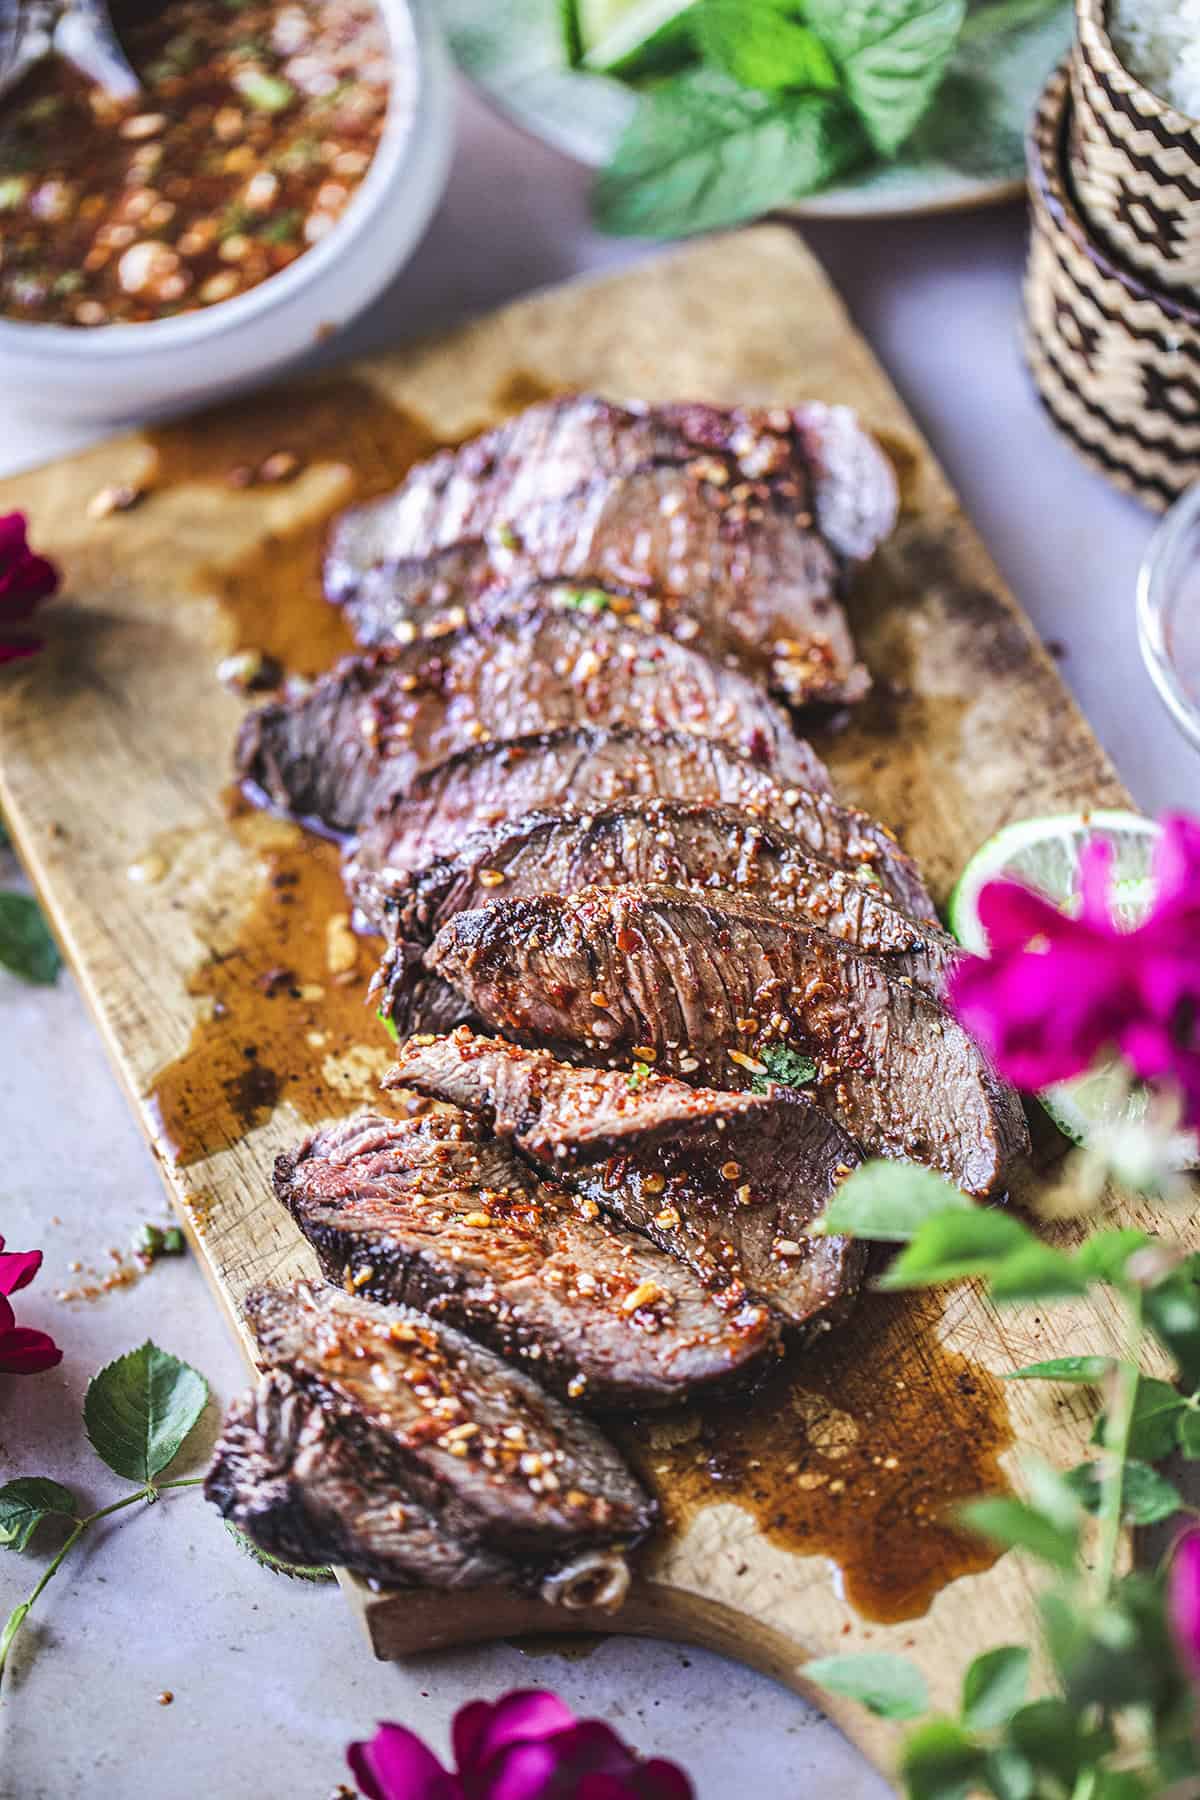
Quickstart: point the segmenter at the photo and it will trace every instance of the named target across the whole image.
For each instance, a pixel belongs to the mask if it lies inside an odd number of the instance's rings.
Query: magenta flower
[[[1103,1050],[1119,1051],[1143,1081],[1175,1091],[1181,1099],[1183,1125],[1200,1125],[1200,823],[1181,815],[1166,817],[1154,857],[1155,900],[1148,916],[1135,930],[1123,930],[1112,915],[1111,845],[1101,839],[1089,843],[1080,855],[1081,912],[1073,918],[1028,888],[1008,880],[987,883],[979,894],[979,915],[990,943],[990,957],[964,957],[950,979],[949,998],[958,1017],[990,1054],[1001,1074],[1023,1089],[1035,1091],[1085,1072]]]
[[[41,641],[29,635],[25,629],[41,601],[55,592],[59,584],[59,575],[54,563],[30,550],[27,540],[27,522],[24,513],[15,512],[0,516],[0,664],[30,656],[41,648]]]
[[[1171,1630],[1181,1661],[1192,1679],[1200,1683],[1200,1530],[1192,1529],[1184,1534],[1175,1545],[1168,1573],[1167,1612]]]
[[[28,1285],[39,1271],[42,1260],[42,1252],[4,1253],[4,1239],[0,1236],[0,1373],[17,1374],[35,1373],[56,1366],[62,1359],[62,1352],[47,1333],[30,1328],[17,1326],[9,1295]]]
[[[415,1734],[401,1725],[382,1723],[372,1741],[351,1743],[347,1757],[361,1792],[371,1800],[695,1800],[691,1782],[676,1765],[659,1758],[642,1761],[604,1722],[577,1719],[555,1695],[544,1691],[516,1689],[494,1703],[479,1700],[459,1710],[451,1726],[456,1769],[449,1773]]]

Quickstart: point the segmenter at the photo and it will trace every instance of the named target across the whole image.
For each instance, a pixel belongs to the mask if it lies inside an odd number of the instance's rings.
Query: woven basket
[[[1054,421],[1086,461],[1126,491],[1159,511],[1200,476],[1200,311],[1152,289],[1114,262],[1085,228],[1063,177],[1064,153],[1070,125],[1071,99],[1067,68],[1053,75],[1039,102],[1027,149],[1032,212],[1031,247],[1025,282],[1025,350],[1039,394]]]
[[[1120,63],[1105,26],[1105,0],[1076,0],[1076,38],[1071,60],[1072,116],[1070,130],[1070,173],[1075,196],[1088,225],[1121,261],[1157,286],[1188,296],[1200,296],[1200,123],[1159,100]]]

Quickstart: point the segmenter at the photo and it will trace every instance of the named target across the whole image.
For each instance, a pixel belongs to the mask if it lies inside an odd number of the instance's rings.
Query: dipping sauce
[[[168,4],[114,6],[114,22],[145,91],[133,102],[116,102],[58,58],[46,59],[0,106],[0,312],[15,320],[86,327],[157,320],[214,304],[252,288],[292,263],[334,227],[366,173],[382,133],[392,79],[386,28],[373,0],[168,0]]]

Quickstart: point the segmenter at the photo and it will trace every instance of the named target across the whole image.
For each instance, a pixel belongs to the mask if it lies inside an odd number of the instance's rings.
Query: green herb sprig
[[[976,1658],[967,1671],[956,1717],[929,1715],[929,1692],[920,1671],[905,1657],[876,1653],[823,1658],[805,1666],[813,1685],[860,1702],[880,1718],[917,1723],[905,1741],[900,1764],[905,1792],[915,1800],[957,1800],[973,1792],[1004,1800],[1147,1800],[1162,1793],[1200,1794],[1200,1749],[1195,1732],[1195,1699],[1169,1638],[1164,1600],[1165,1572],[1121,1574],[1118,1569],[1122,1527],[1156,1524],[1191,1510],[1155,1464],[1170,1454],[1200,1461],[1200,1255],[1184,1255],[1139,1230],[1099,1228],[1071,1251],[1047,1243],[1014,1215],[983,1209],[929,1171],[877,1162],[865,1164],[844,1182],[814,1233],[859,1236],[902,1246],[878,1285],[893,1291],[978,1279],[1000,1305],[1045,1304],[1103,1289],[1120,1300],[1126,1338],[1121,1355],[1071,1354],[1015,1369],[1007,1379],[1095,1386],[1105,1399],[1088,1460],[1065,1472],[1034,1462],[1025,1469],[1024,1493],[981,1497],[960,1509],[964,1522],[1000,1549],[1024,1553],[1053,1577],[1039,1598],[1043,1632],[1059,1693],[1029,1699],[1029,1646],[1001,1645]],[[1150,1340],[1172,1358],[1177,1380],[1167,1382],[1142,1371]]]
[[[11,1611],[0,1635],[0,1685],[9,1653],[26,1618],[71,1551],[97,1522],[140,1503],[152,1504],[166,1491],[199,1485],[203,1476],[159,1479],[183,1448],[204,1410],[209,1392],[207,1381],[193,1368],[149,1341],[101,1369],[86,1389],[83,1420],[93,1449],[113,1472],[134,1485],[131,1491],[93,1512],[80,1515],[74,1494],[59,1482],[46,1477],[21,1477],[0,1487],[0,1547],[24,1553],[47,1520],[68,1521],[69,1531],[27,1598]]]
[[[589,45],[580,0],[565,0],[563,46],[572,64],[623,80],[638,93],[637,110],[593,189],[593,212],[601,228],[624,235],[672,236],[729,226],[783,206],[877,159],[894,158],[927,117],[958,48],[1021,29],[1052,12],[1060,0],[996,0],[968,7],[967,0],[689,0],[665,24],[657,7],[644,44],[623,40],[615,60],[606,62],[603,45]],[[627,20],[637,8],[608,9]]]

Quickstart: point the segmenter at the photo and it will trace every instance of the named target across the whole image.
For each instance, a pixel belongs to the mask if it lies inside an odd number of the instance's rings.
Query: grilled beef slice
[[[789,409],[726,409],[698,403],[660,407],[623,407],[587,394],[564,394],[414,468],[394,494],[342,513],[328,542],[325,592],[337,602],[353,597],[365,573],[405,556],[424,556],[469,537],[491,535],[534,504],[563,499],[600,477],[623,477],[654,466],[686,466],[706,457],[725,460],[725,486],[761,481],[792,482],[798,511],[804,510],[838,558],[857,563],[871,555],[896,521],[896,484],[890,465],[848,407],[828,407],[817,401]]]
[[[784,783],[804,783],[813,755],[792,733],[784,716],[754,683],[671,640],[625,626],[613,618],[537,609],[492,628],[463,628],[436,641],[340,663],[301,698],[272,703],[248,715],[236,747],[238,771],[251,798],[337,836],[352,833],[386,797],[404,792],[414,777],[474,743],[582,723],[644,726],[686,731],[728,742]]]
[[[230,1407],[205,1484],[206,1497],[266,1553],[294,1563],[342,1566],[379,1581],[452,1588],[514,1579],[518,1570],[510,1558],[453,1537],[441,1530],[436,1512],[413,1499],[405,1470],[381,1443],[354,1429],[287,1373],[272,1371]]]
[[[457,1111],[397,1122],[369,1113],[317,1132],[275,1164],[275,1190],[314,1246],[327,1278],[370,1299],[413,1305],[531,1369],[551,1389],[596,1408],[669,1404],[751,1368],[772,1348],[776,1334],[767,1309],[733,1293],[722,1308],[689,1269],[645,1240],[596,1217],[597,1207],[536,1176],[509,1146],[491,1136],[480,1120]]]
[[[920,986],[939,994],[955,950],[954,941],[935,927],[909,919],[874,886],[811,851],[799,837],[750,814],[693,801],[638,800],[580,813],[533,813],[518,821],[469,835],[457,850],[390,888],[383,899],[382,921],[391,945],[391,965],[402,982],[410,946],[427,947],[449,918],[502,897],[510,901],[542,893],[567,894],[583,888],[654,882],[698,890],[727,889],[770,904],[883,958],[895,973],[911,976]]]
[[[539,1168],[686,1262],[729,1304],[739,1287],[768,1304],[792,1327],[828,1322],[851,1303],[862,1273],[864,1249],[842,1238],[808,1238],[805,1231],[823,1211],[837,1184],[859,1160],[857,1145],[802,1094],[779,1087],[763,1095],[702,1090],[652,1072],[581,1069],[555,1061],[549,1054],[463,1032],[438,1040],[415,1039],[402,1046],[385,1086],[403,1086],[477,1111]]]
[[[645,469],[622,479],[601,478],[569,498],[532,504],[506,532],[513,548],[483,540],[454,544],[425,557],[403,559],[365,577],[347,608],[356,639],[366,645],[387,645],[437,633],[465,620],[494,620],[541,591],[549,604],[588,611],[613,611],[741,665],[795,706],[857,700],[869,685],[837,597],[838,565],[824,541],[796,518],[794,501],[774,499],[769,488],[731,502],[729,490],[682,468]]]
[[[366,824],[347,862],[347,884],[367,887],[376,876],[388,881],[455,850],[470,829],[520,819],[529,812],[567,808],[582,812],[626,798],[666,797],[736,806],[791,830],[818,854],[842,866],[874,875],[899,908],[918,920],[936,922],[937,915],[914,862],[902,852],[892,834],[864,814],[842,807],[829,796],[827,774],[813,754],[806,780],[783,788],[766,772],[718,740],[680,732],[645,733],[629,727],[600,728],[580,725],[509,741],[477,745],[413,779],[407,790],[384,802]]]
[[[841,559],[865,560],[893,527],[897,505],[896,486],[889,463],[849,409],[813,403],[789,409],[718,408],[702,403],[654,407],[624,407],[594,396],[568,395],[529,409],[495,429],[414,468],[395,494],[343,513],[330,537],[324,581],[330,598],[341,603],[355,594],[365,573],[402,557],[423,556],[457,541],[490,534],[533,504],[564,499],[598,477],[622,477],[655,465],[685,466],[701,455],[727,459],[728,484],[788,479],[796,483],[796,500],[813,515],[817,530]]]
[[[774,1044],[783,1043],[817,1063],[812,1097],[868,1150],[930,1165],[975,1195],[1002,1188],[1008,1163],[1028,1145],[1024,1117],[1015,1094],[1000,1082],[973,1041],[938,1003],[877,959],[772,908],[725,893],[706,898],[664,886],[645,885],[505,902],[454,917],[440,932],[425,960],[465,998],[478,1020],[513,1037],[554,1044],[586,1061],[623,1061],[642,1048],[662,1071],[740,1088],[768,1072]]]
[[[664,611],[699,629],[708,648],[750,656],[792,703],[855,700],[868,686],[837,597],[842,559],[868,556],[896,519],[896,484],[885,458],[846,410],[819,406],[770,412],[682,405],[634,412],[585,396],[540,406],[470,444],[414,470],[396,494],[345,514],[332,534],[325,574],[327,593],[349,609],[359,641],[379,645],[420,630],[440,612],[471,609],[481,590],[554,575],[657,594]]]
[[[534,1572],[591,1549],[631,1544],[643,1536],[654,1520],[654,1506],[615,1450],[590,1422],[544,1391],[531,1378],[450,1327],[408,1308],[381,1306],[321,1284],[300,1282],[287,1289],[261,1288],[248,1294],[244,1307],[265,1364],[321,1408],[336,1433],[349,1439],[363,1489],[413,1507],[421,1527],[430,1524],[439,1542],[468,1553],[504,1559]]]

